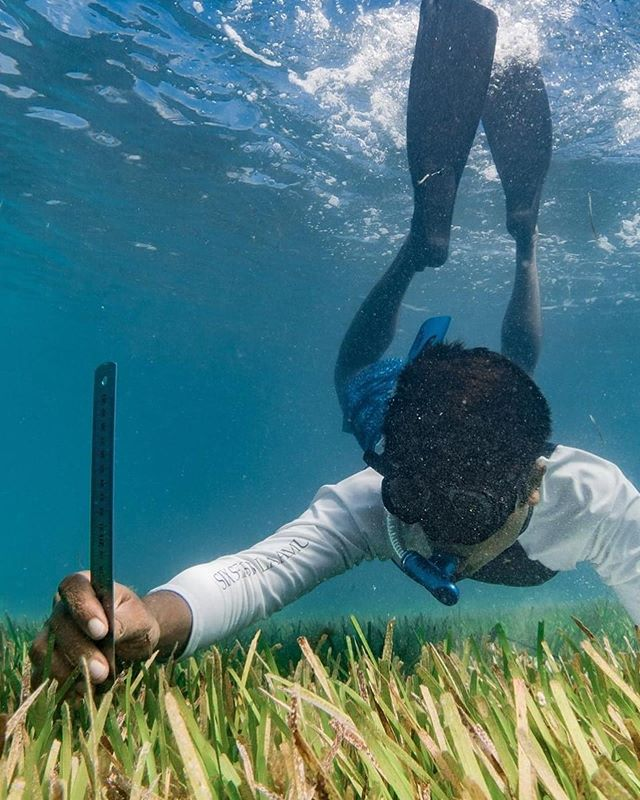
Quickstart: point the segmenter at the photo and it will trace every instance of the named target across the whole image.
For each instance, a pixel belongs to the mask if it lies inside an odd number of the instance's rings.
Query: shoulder
[[[637,490],[615,464],[590,452],[558,444],[550,456],[544,459],[546,472],[542,482],[540,503],[536,506],[529,526],[519,539],[530,557],[535,558],[552,569],[573,569],[579,561],[589,560],[602,537],[607,537],[621,519],[630,520],[629,508],[639,496]]]
[[[352,512],[382,506],[381,493],[382,476],[371,468],[366,468],[334,484],[327,484],[320,487],[315,496],[313,502],[324,501],[333,498],[341,503]]]
[[[389,549],[386,542],[384,519],[384,509],[381,496],[381,476],[372,469],[367,468],[336,483],[321,486],[307,510],[288,526],[308,525],[337,537],[360,541],[371,557],[389,558]]]
[[[593,453],[566,445],[557,445],[550,456],[544,459],[546,471],[542,486],[541,499],[543,506],[561,503],[578,511],[605,512],[612,502],[621,485],[628,483],[620,468],[615,464]]]

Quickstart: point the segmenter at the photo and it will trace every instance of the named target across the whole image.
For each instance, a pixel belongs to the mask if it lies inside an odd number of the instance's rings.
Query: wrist
[[[192,615],[190,607],[181,596],[171,591],[161,590],[147,595],[141,599],[148,612],[157,622],[158,640],[156,646],[161,658],[167,658],[172,655],[178,656],[183,652],[190,637],[192,625]]]

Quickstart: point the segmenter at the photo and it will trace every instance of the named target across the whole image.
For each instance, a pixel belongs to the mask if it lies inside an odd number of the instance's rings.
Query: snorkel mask
[[[420,521],[419,517],[410,517],[411,522],[400,509],[396,509],[395,505],[388,496],[386,479],[383,479],[382,495],[384,506],[386,533],[396,558],[396,562],[405,574],[425,588],[440,602],[449,606],[455,605],[459,600],[460,592],[454,581],[454,578],[462,560],[454,554],[434,549],[428,558],[414,550],[407,549],[402,542],[402,528]],[[364,455],[365,462],[384,476],[385,470],[384,455],[368,450]]]

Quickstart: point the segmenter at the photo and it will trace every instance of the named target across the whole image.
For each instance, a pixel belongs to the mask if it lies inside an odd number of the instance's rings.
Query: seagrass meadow
[[[354,619],[332,624],[269,625],[183,662],[159,665],[153,660],[123,670],[110,688],[69,704],[63,699],[68,689],[48,680],[31,691],[28,646],[32,630],[6,622],[0,630],[0,800],[79,800],[86,798],[153,800],[160,798],[290,799],[481,800],[573,800],[579,798],[626,800],[640,797],[640,679],[638,642],[631,624],[612,604],[600,603],[580,609],[581,620],[560,611],[539,623],[534,611],[516,613],[491,627],[484,618],[458,617],[450,627],[418,617],[360,624]]]

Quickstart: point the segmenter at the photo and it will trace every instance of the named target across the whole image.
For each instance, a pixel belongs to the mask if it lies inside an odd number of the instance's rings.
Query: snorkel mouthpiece
[[[427,559],[415,550],[406,550],[402,543],[400,533],[401,522],[385,509],[385,525],[388,538],[397,559],[397,563],[404,573],[429,591],[439,602],[449,606],[454,605],[458,602],[460,593],[453,579],[459,565],[459,559],[452,554],[436,551]]]
[[[415,551],[409,550],[404,552],[400,564],[401,568],[408,576],[428,590],[438,601],[447,606],[454,606],[459,601],[460,591],[452,579],[458,567],[458,559],[450,554],[435,553],[429,560]]]

